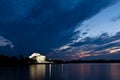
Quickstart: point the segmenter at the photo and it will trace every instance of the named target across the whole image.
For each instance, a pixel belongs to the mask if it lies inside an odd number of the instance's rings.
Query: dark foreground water
[[[11,66],[12,67],[8,66],[0,67],[0,80],[120,80],[120,64],[118,63],[113,63],[107,64],[109,63],[105,64],[107,63],[101,64],[103,63],[99,64],[94,64],[96,63],[92,64],[90,63],[88,64],[46,64],[48,65],[43,64],[35,65],[19,66],[13,66],[15,67]]]

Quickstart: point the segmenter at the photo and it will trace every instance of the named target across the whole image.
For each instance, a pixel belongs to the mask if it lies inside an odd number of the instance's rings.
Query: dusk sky
[[[88,59],[100,59],[98,58],[107,59],[116,59],[120,57],[120,9],[119,11],[120,5],[120,1],[118,0],[0,0],[0,53],[3,54],[11,56],[13,55],[17,56],[21,54],[25,56],[29,56],[30,55],[34,52],[39,52],[49,57],[49,58],[58,59],[77,59],[81,58]]]

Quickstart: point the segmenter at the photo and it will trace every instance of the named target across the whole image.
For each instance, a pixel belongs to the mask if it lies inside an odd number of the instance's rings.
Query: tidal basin
[[[98,63],[100,64],[92,63],[78,63],[74,64],[70,63],[72,64],[37,64],[31,65],[15,66],[0,66],[0,80],[120,80],[120,64],[118,63]]]

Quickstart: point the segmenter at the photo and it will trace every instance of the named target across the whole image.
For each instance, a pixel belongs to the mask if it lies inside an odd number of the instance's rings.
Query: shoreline
[[[28,63],[30,62],[26,63],[18,63],[14,62],[6,63],[1,63],[0,66],[5,65],[32,65],[37,64],[35,65],[42,64],[72,64],[70,63],[75,64],[82,64],[87,63],[85,64],[89,63],[87,64],[92,63],[99,63],[97,64],[101,63],[99,64],[104,63],[120,63],[120,60],[109,60],[111,61],[98,60],[88,61],[90,60],[85,60],[83,61],[73,61],[59,62],[55,62],[41,63]]]

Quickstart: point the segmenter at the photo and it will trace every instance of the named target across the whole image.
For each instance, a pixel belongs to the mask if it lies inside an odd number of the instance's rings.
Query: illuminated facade
[[[38,53],[34,53],[30,56],[29,57],[29,58],[37,61],[37,63],[47,63],[46,58],[47,57]]]

